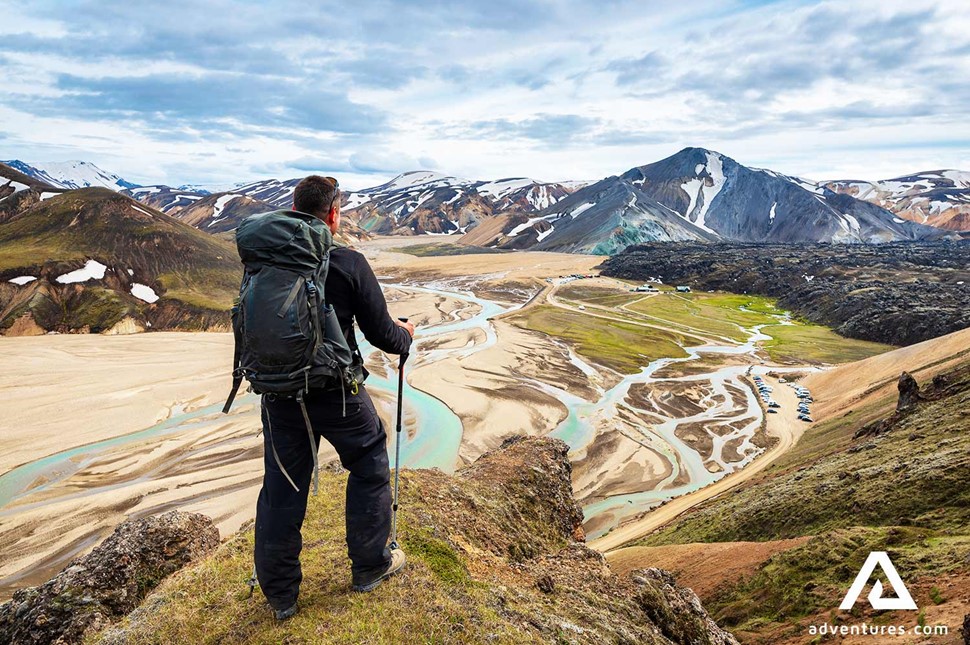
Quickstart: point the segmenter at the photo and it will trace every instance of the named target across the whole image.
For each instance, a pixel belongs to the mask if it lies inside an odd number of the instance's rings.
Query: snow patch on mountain
[[[133,296],[147,303],[153,303],[160,299],[159,297],[153,289],[146,285],[138,283],[133,283],[130,292]]]
[[[399,189],[420,186],[425,184],[438,183],[454,185],[459,185],[473,183],[467,180],[454,177],[431,171],[411,171],[397,176],[389,182],[368,191]]]
[[[21,286],[39,279],[35,276],[24,275],[26,276],[20,276],[11,279],[7,281],[14,284]]]
[[[369,202],[371,198],[363,193],[356,192],[348,194],[346,203],[343,207],[348,210],[354,209]]]
[[[219,219],[224,209],[228,203],[241,196],[241,195],[229,193],[225,195],[220,196],[216,201],[213,208],[212,219]]]
[[[478,186],[478,192],[493,199],[500,199],[515,191],[525,188],[536,182],[527,178],[509,178],[485,183]]]
[[[56,280],[58,283],[65,284],[84,282],[92,279],[96,279],[100,280],[104,277],[107,266],[93,259],[88,259],[84,267],[57,277]]]
[[[681,214],[685,217],[689,219],[695,208],[697,201],[703,182],[701,179],[694,178],[681,185],[681,187],[689,197],[690,201],[685,213]]]

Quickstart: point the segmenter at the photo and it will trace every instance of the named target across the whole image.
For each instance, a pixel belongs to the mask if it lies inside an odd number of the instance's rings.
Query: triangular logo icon
[[[843,610],[850,610],[858,599],[866,584],[871,578],[877,566],[881,568],[895,593],[896,598],[882,598],[883,585],[879,580],[875,582],[868,598],[873,609],[880,610],[916,610],[917,606],[891,561],[887,552],[879,551],[870,553],[862,568],[852,584],[839,608]]]

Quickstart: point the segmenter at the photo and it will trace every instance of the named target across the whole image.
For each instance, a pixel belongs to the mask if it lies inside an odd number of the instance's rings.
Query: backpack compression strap
[[[243,378],[243,373],[240,367],[241,354],[242,344],[240,331],[235,321],[235,316],[238,315],[238,310],[233,312],[233,317],[234,345],[233,372],[233,378],[231,390],[223,410],[223,414],[228,414],[235,397],[241,385]]]

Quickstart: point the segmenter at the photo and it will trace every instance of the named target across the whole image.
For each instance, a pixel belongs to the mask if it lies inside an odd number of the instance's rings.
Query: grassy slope
[[[763,333],[772,336],[772,340],[764,342],[763,346],[774,360],[784,361],[793,359],[797,360],[831,364],[851,362],[892,350],[893,346],[879,343],[842,337],[828,328],[818,325],[798,323],[792,325],[775,325],[763,328]]]
[[[750,328],[756,325],[769,325],[762,330],[774,339],[765,341],[761,344],[773,360],[783,361],[793,360],[824,363],[845,363],[891,350],[892,346],[842,337],[825,327],[797,320],[791,325],[778,325],[775,316],[783,312],[775,307],[774,298],[726,293],[674,293],[668,290],[656,295],[640,293],[625,293],[612,289],[577,284],[564,285],[557,293],[561,298],[605,307],[619,307],[626,305],[629,310],[618,309],[617,314],[633,319],[628,310],[638,312],[650,317],[650,322],[666,321],[677,325],[689,327],[701,332],[742,342],[749,336],[740,327]]]
[[[247,598],[245,583],[251,572],[253,540],[251,529],[238,533],[212,556],[164,581],[136,612],[114,630],[89,638],[89,642],[136,644],[151,643],[530,643],[562,641],[668,643],[660,632],[680,642],[710,643],[706,624],[682,606],[674,609],[662,584],[616,578],[605,566],[601,555],[569,540],[582,517],[572,497],[566,444],[543,439],[524,439],[489,454],[453,477],[431,470],[402,472],[401,543],[409,558],[408,568],[367,595],[351,593],[343,523],[343,491],[347,475],[322,473],[319,497],[311,497],[304,529],[303,573],[299,614],[284,623],[275,622],[257,587],[254,598]]]
[[[970,565],[970,416],[970,360],[949,375],[951,382],[947,397],[922,403],[915,411],[901,415],[885,433],[854,437],[856,431],[881,417],[893,401],[879,401],[811,428],[802,440],[761,478],[733,494],[711,500],[640,543],[649,545],[774,539],[805,535],[817,536],[804,546],[773,556],[753,577],[725,585],[715,597],[706,599],[720,622],[747,635],[750,642],[771,642],[776,635],[785,633],[797,619],[836,606],[870,551],[886,550],[908,581],[928,581],[922,586],[930,588],[938,576],[952,574],[967,575]],[[889,620],[891,613],[878,619]]]
[[[676,342],[687,342],[677,334],[627,323],[590,317],[580,312],[575,312],[548,305],[541,305],[527,310],[519,315],[511,317],[510,321],[522,327],[565,339],[575,346],[577,353],[587,359],[627,374],[637,372],[650,361],[663,357],[682,357],[687,355]]]
[[[136,275],[133,280],[149,284],[163,297],[159,305],[186,306],[192,315],[200,312],[218,313],[228,309],[237,290],[241,269],[232,245],[106,189],[85,189],[68,192],[40,203],[0,225],[0,273],[12,275],[32,274],[47,278],[53,289],[63,289],[52,280],[92,257],[112,268],[127,282],[123,269],[132,269]],[[141,310],[145,304],[126,293],[116,292],[104,303],[85,308],[81,306],[99,293],[106,296],[106,288],[83,284],[85,303],[61,303],[78,311],[60,320],[60,324],[99,327],[109,326],[124,314]],[[30,306],[50,309],[50,303],[35,303]]]

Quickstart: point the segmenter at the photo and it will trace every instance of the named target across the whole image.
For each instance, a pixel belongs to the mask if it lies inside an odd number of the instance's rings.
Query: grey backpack
[[[228,413],[243,379],[248,380],[254,393],[297,399],[301,407],[313,450],[315,488],[317,477],[316,445],[303,397],[310,388],[351,390],[355,394],[362,379],[361,361],[350,348],[341,330],[334,309],[327,304],[324,291],[333,241],[329,228],[321,220],[296,211],[282,210],[247,217],[236,230],[237,248],[245,269],[238,300],[231,310],[232,326],[235,338],[232,389],[222,412]]]
[[[333,308],[327,304],[324,291],[333,241],[329,228],[319,219],[295,211],[282,210],[247,217],[236,230],[237,248],[245,269],[238,299],[231,312],[235,343],[233,370],[233,387],[224,409],[227,413],[243,379],[248,380],[254,393],[281,395],[300,399],[309,388],[356,388],[362,377],[360,366],[341,331]]]

